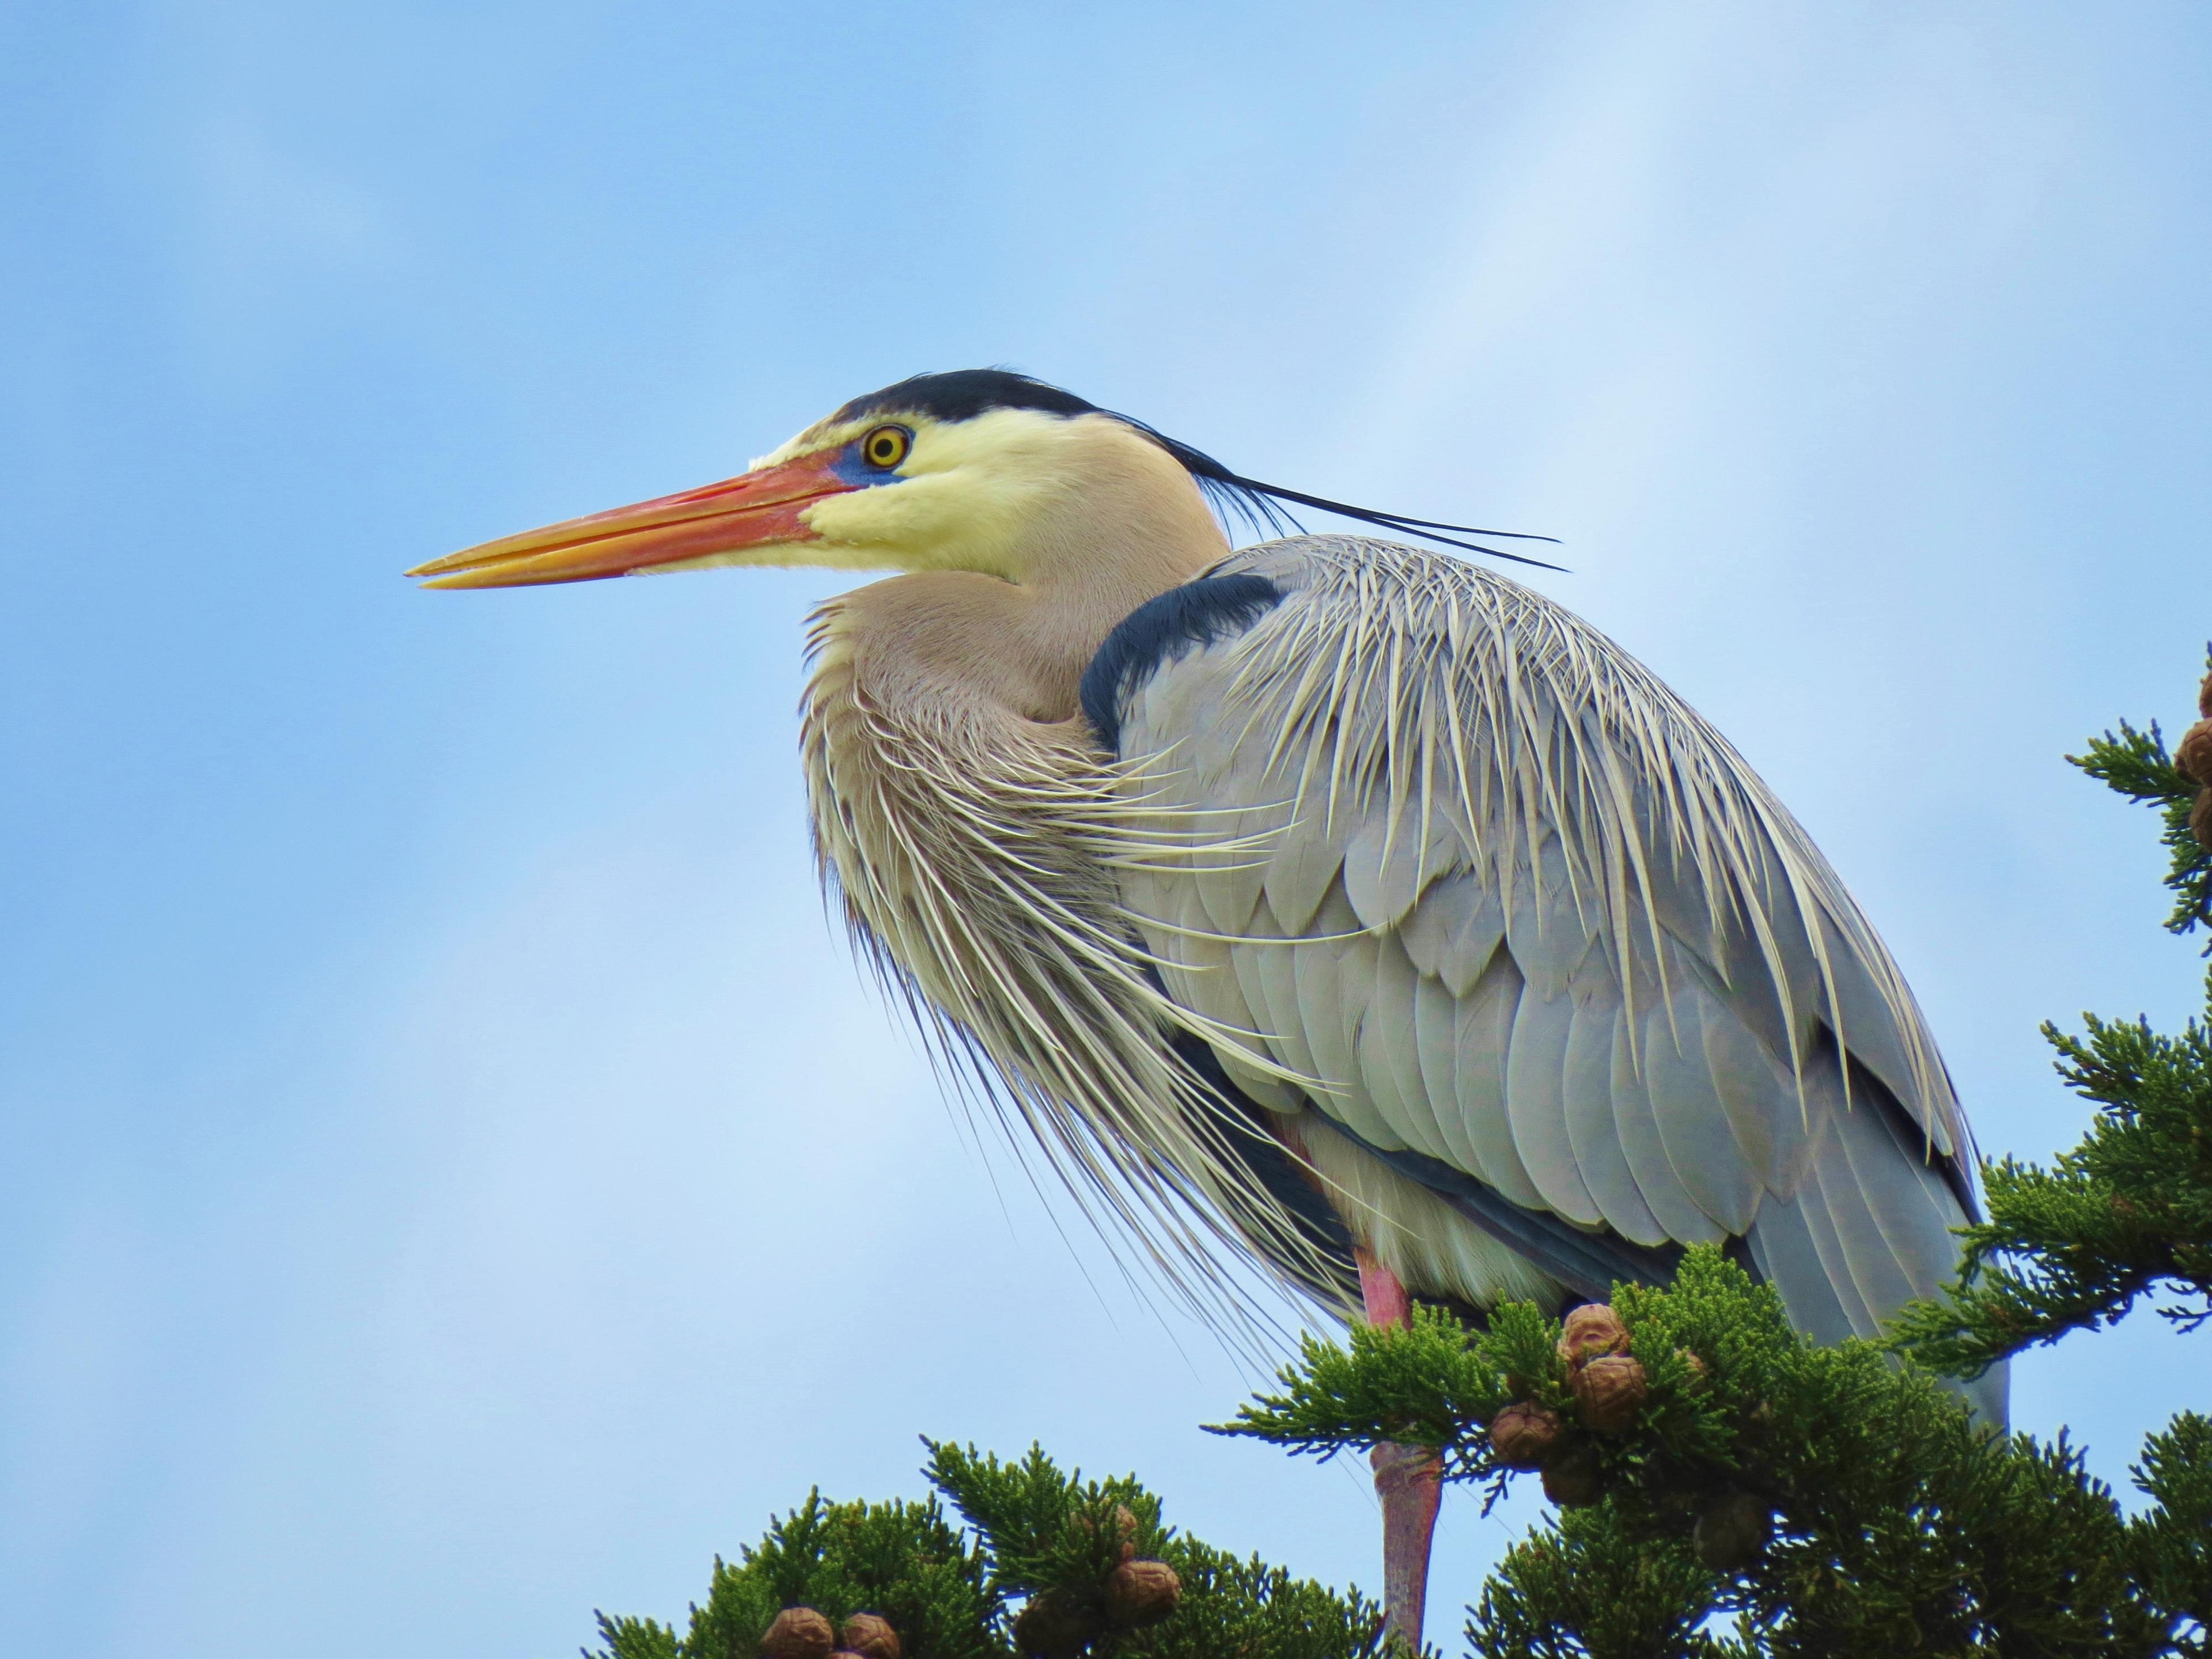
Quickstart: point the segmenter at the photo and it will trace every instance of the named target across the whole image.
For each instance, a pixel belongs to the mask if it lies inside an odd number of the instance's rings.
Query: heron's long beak
[[[405,573],[434,588],[472,588],[572,582],[656,570],[748,549],[817,539],[804,522],[805,513],[816,501],[857,487],[833,469],[838,452],[832,448],[701,488],[586,516],[482,544],[421,565]]]

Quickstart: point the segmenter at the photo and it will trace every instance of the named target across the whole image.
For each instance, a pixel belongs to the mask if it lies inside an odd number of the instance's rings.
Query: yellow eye
[[[913,436],[906,428],[895,425],[884,425],[872,429],[862,437],[860,447],[861,457],[868,465],[882,470],[894,469],[908,456]]]

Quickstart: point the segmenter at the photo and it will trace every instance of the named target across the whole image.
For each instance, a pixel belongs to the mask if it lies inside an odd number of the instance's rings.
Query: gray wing
[[[1649,1277],[1685,1243],[1736,1239],[1804,1329],[1826,1341],[1863,1334],[1952,1276],[1970,1203],[1968,1130],[1921,1015],[1883,946],[1820,854],[1731,747],[1644,668],[1563,609],[1494,573],[1415,548],[1319,537],[1248,549],[1208,574],[1235,602],[1209,622],[1203,581],[1086,689],[1123,762],[1122,892],[1172,997],[1199,1018],[1229,1074],[1303,1146],[1349,1146],[1394,1173],[1340,1196],[1356,1234],[1413,1188],[1530,1262],[1571,1295],[1604,1295],[1611,1277]],[[1512,1287],[1476,1247],[1431,1252],[1431,1290],[1484,1304]],[[1315,1157],[1332,1179],[1352,1163]],[[1401,1225],[1443,1225],[1426,1210]]]

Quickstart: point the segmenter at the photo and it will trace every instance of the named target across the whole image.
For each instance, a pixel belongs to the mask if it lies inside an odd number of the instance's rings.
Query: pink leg
[[[1418,1651],[1424,1624],[1426,1581],[1433,1531],[1440,1503],[1440,1462],[1437,1455],[1425,1448],[1379,1444],[1370,1455],[1383,1521],[1383,1600],[1389,1628]],[[1410,1303],[1404,1286],[1392,1273],[1362,1249],[1355,1252],[1367,1322],[1385,1327],[1410,1324]]]

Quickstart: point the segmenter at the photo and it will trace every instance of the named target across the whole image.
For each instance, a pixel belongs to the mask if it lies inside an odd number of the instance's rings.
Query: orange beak
[[[819,540],[804,520],[812,503],[860,486],[836,470],[844,451],[833,448],[695,489],[606,511],[481,544],[421,565],[405,573],[434,588],[474,588],[562,583],[650,572],[750,548]]]

